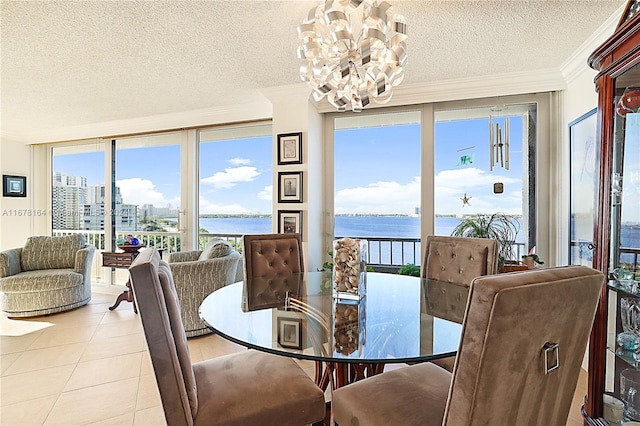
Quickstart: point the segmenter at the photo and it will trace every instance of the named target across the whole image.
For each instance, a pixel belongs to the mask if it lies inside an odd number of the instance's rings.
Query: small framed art
[[[301,218],[302,220],[302,211],[298,210],[299,211],[278,211],[278,233],[301,233],[302,227]]]
[[[293,164],[302,164],[302,132],[297,133],[281,134],[278,135],[278,145],[277,149],[278,153],[278,165]]]
[[[278,342],[283,348],[302,349],[302,319],[297,318],[277,317],[277,336]]]
[[[302,172],[278,172],[278,202],[283,203],[292,202],[290,203],[302,202]]]
[[[8,197],[26,197],[27,194],[26,189],[26,176],[3,175],[3,196]]]

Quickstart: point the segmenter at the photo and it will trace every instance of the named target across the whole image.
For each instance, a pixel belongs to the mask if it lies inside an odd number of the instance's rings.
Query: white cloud
[[[267,185],[269,186],[265,186],[263,190],[258,193],[258,198],[264,200],[271,201],[273,198],[273,185]]]
[[[201,179],[202,183],[209,184],[218,189],[226,189],[231,188],[239,182],[248,182],[253,181],[255,177],[259,176],[260,174],[255,167],[241,166],[242,167],[226,168],[224,172],[216,172],[213,176]]]
[[[420,178],[415,176],[414,180],[406,184],[401,184],[393,181],[372,183],[365,187],[346,188],[337,192],[335,200],[335,213],[339,214],[358,213],[363,214],[367,213],[380,214],[408,214],[412,213],[415,207],[419,207],[420,199]]]
[[[202,214],[247,214],[252,212],[248,209],[239,204],[219,204],[211,202],[200,196],[199,202],[200,212]]]
[[[437,214],[471,214],[485,212],[501,212],[511,214],[521,214],[522,206],[521,180],[514,178],[503,176],[497,173],[491,173],[475,168],[458,169],[441,171],[435,178],[435,198]],[[370,184],[365,187],[346,188],[337,192],[335,200],[335,214],[347,214],[351,213],[362,214],[370,213],[377,214],[412,214],[415,208],[420,206],[421,199],[420,178],[416,176],[413,181],[404,184],[393,181],[383,181]],[[493,194],[493,185],[497,182],[502,182],[504,186],[504,194]],[[466,193],[471,198],[468,205],[463,205],[462,199]]]
[[[117,180],[116,183],[120,190],[124,204],[134,204],[139,205],[148,204],[152,204],[156,206],[162,206],[167,204],[167,202],[164,198],[163,194],[155,189],[155,185],[151,180],[139,178],[128,178],[130,179]]]
[[[471,214],[493,212],[501,212],[511,214],[522,214],[522,194],[520,190],[522,184],[521,180],[501,175],[497,173],[490,173],[477,168],[462,168],[464,169],[443,170],[435,176],[435,200],[436,214]],[[500,181],[504,186],[504,194],[493,194],[493,184]],[[466,195],[470,199],[468,204],[463,204],[462,198]]]
[[[234,158],[229,161],[232,165],[237,166],[247,165],[251,164],[251,160],[250,159],[242,158]]]

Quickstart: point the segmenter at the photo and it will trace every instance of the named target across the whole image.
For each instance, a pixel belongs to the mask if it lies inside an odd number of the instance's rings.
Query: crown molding
[[[266,98],[262,98],[250,103],[220,106],[210,108],[121,120],[78,126],[66,127],[52,130],[11,135],[11,139],[28,144],[35,144],[95,138],[108,138],[112,136],[161,131],[167,130],[206,126],[211,125],[234,122],[272,119],[272,104]],[[2,132],[3,139],[6,132]]]
[[[548,69],[542,70],[512,73],[437,81],[423,84],[403,85],[393,89],[393,97],[387,104],[379,105],[373,102],[366,108],[370,109],[384,107],[409,105],[500,96],[516,95],[520,94],[564,90],[567,86],[566,82],[559,70]],[[320,113],[335,112],[335,108],[325,100],[315,105]]]
[[[614,33],[620,18],[626,6],[622,5],[586,40],[574,52],[564,63],[560,65],[560,69],[567,84],[569,84],[581,75],[586,71],[593,71],[593,75],[596,76],[596,71],[591,69],[588,64],[588,57],[605,41]]]
[[[270,87],[268,88],[260,89],[259,92],[269,100],[272,104],[282,102],[288,102],[294,99],[309,99],[311,91],[309,89],[306,83],[301,82],[296,84]]]

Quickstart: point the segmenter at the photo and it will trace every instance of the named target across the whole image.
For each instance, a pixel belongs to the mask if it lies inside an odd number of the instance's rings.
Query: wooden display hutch
[[[625,211],[636,209],[640,199],[638,183],[628,178],[640,172],[640,91],[629,96],[629,87],[640,87],[640,25],[639,0],[630,0],[627,5],[614,34],[589,56],[589,65],[598,72],[595,83],[598,94],[598,138],[599,180],[596,184],[598,194],[594,227],[594,248],[593,267],[604,272],[609,278],[607,285],[603,288],[592,331],[589,346],[589,365],[588,392],[582,412],[587,425],[609,425],[603,415],[603,395],[608,394],[622,400],[620,389],[620,374],[625,369],[640,369],[640,356],[637,352],[625,350],[616,343],[616,335],[622,331],[620,303],[623,298],[640,298],[640,292],[632,286],[621,286],[610,271],[630,263],[639,277],[637,248],[625,248],[621,239],[621,230],[627,217]],[[621,423],[612,421],[613,426]]]

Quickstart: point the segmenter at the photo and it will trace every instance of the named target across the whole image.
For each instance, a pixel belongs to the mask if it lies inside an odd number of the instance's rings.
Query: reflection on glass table
[[[223,337],[247,347],[284,356],[316,361],[316,380],[324,389],[332,379],[336,387],[382,371],[384,364],[427,361],[455,355],[459,343],[468,293],[467,287],[449,283],[401,275],[377,273],[367,273],[366,295],[357,303],[341,303],[332,296],[331,271],[306,273],[240,282],[222,288],[207,296],[200,307],[200,316],[212,330]],[[327,371],[321,371],[324,362]]]

